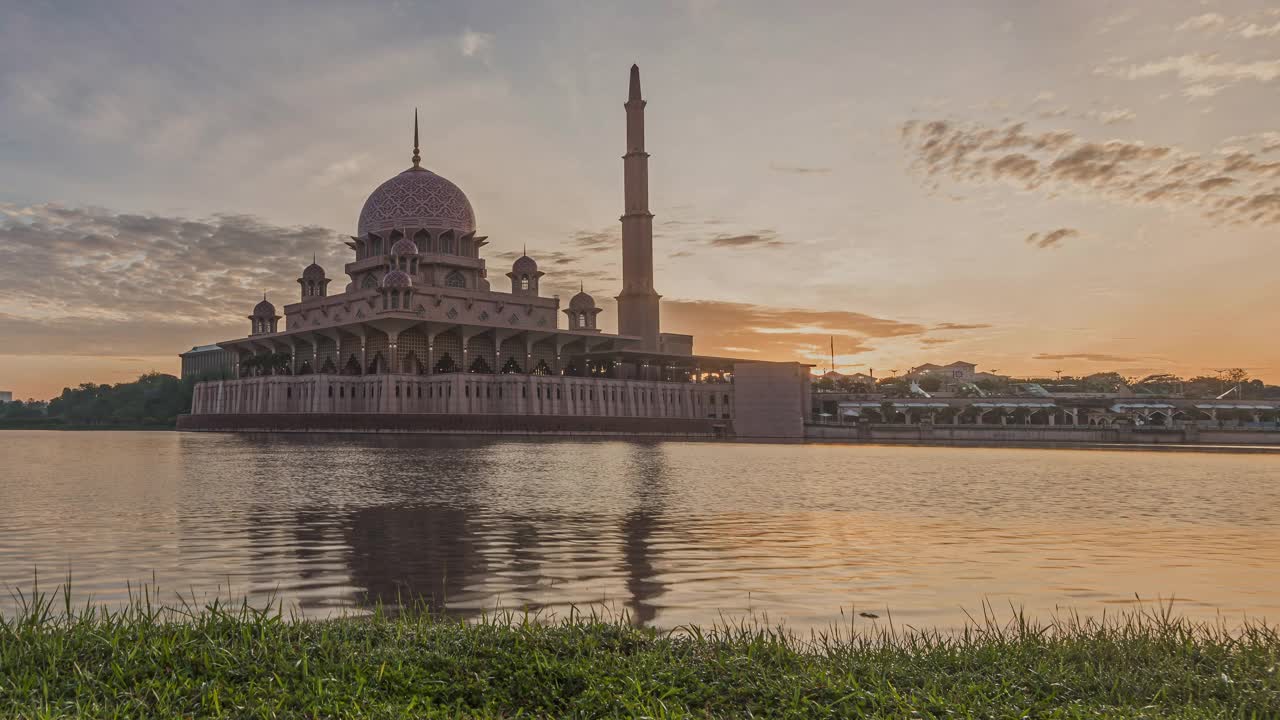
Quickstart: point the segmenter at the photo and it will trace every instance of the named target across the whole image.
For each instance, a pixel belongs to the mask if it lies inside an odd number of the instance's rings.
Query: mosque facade
[[[347,245],[353,257],[335,278],[313,260],[298,276],[299,299],[280,310],[264,296],[248,316],[248,335],[215,344],[230,367],[230,379],[202,381],[195,388],[191,414],[180,419],[180,428],[191,430],[300,430],[317,429],[535,432],[787,436],[808,413],[808,367],[794,363],[763,363],[694,355],[692,336],[662,332],[653,267],[653,219],[648,200],[648,157],[644,136],[644,107],[638,67],[632,65],[627,99],[622,228],[622,288],[617,296],[618,334],[602,332],[596,300],[582,289],[562,307],[559,297],[542,294],[544,273],[526,250],[500,279],[491,279],[481,251],[487,243],[469,198],[452,181],[422,166],[415,112],[412,166],[378,186],[365,201]],[[740,377],[745,373],[752,393],[743,409]],[[787,433],[773,427],[784,417]],[[752,417],[756,407],[771,417]]]

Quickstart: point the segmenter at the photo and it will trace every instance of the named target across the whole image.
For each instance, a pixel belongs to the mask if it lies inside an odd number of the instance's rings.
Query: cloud
[[[1066,239],[1079,236],[1079,231],[1073,228],[1060,228],[1043,234],[1039,233],[1032,233],[1026,237],[1025,243],[1041,248],[1059,247],[1061,242]]]
[[[1254,23],[1250,23],[1240,28],[1236,33],[1247,39],[1266,38],[1280,36],[1280,21],[1268,26],[1261,26]]]
[[[1105,125],[1110,125],[1133,121],[1136,117],[1136,113],[1131,110],[1122,108],[1102,111],[1090,111],[1087,116],[1100,122]]]
[[[15,206],[3,204],[0,208],[0,336],[6,337],[6,352],[101,354],[105,355],[177,352],[196,344],[242,334],[248,321],[243,319],[266,290],[278,307],[298,299],[295,279],[315,254],[339,287],[345,282],[339,259],[346,250],[338,233],[317,226],[281,227],[244,215],[222,215],[200,219],[114,212],[97,208],[71,208],[54,205]]]
[[[1197,31],[1214,33],[1226,30],[1232,35],[1245,39],[1267,38],[1280,36],[1280,22],[1271,23],[1268,19],[1280,15],[1274,8],[1265,12],[1265,16],[1256,16],[1251,19],[1240,18],[1230,19],[1218,13],[1211,12],[1189,18],[1176,27],[1176,31]]]
[[[980,329],[987,329],[993,326],[985,323],[957,323],[945,322],[934,325],[930,330],[937,331],[956,331]]]
[[[494,40],[494,35],[489,33],[476,32],[467,27],[458,39],[460,52],[467,57],[486,57],[493,46]]]
[[[1139,361],[1141,358],[1128,357],[1099,353],[1065,353],[1059,354],[1042,353],[1032,356],[1036,360],[1081,360],[1089,362],[1109,362],[1126,363]]]
[[[1185,54],[1180,56],[1172,56],[1156,61],[1124,66],[1119,64],[1105,64],[1097,67],[1094,72],[1100,75],[1133,80],[1172,75],[1186,86],[1184,94],[1197,97],[1215,94],[1221,88],[1243,82],[1252,81],[1266,84],[1280,78],[1280,59],[1235,62],[1228,60],[1220,60],[1217,54]]]
[[[728,247],[732,248],[753,247],[763,247],[774,248],[781,247],[785,244],[778,239],[774,231],[761,231],[756,233],[733,235],[722,234],[712,237],[708,242],[713,247]]]
[[[1218,13],[1210,12],[1189,18],[1176,27],[1177,31],[1214,29],[1219,28],[1225,25],[1227,21],[1225,17]]]
[[[616,251],[621,249],[621,230],[615,227],[605,230],[592,232],[586,231],[580,231],[571,239],[570,243],[583,251],[592,253]]]
[[[795,174],[827,174],[832,172],[832,168],[828,167],[809,167],[793,165],[788,165],[776,163],[770,163],[770,169],[779,172]]]
[[[736,349],[753,348],[762,359],[793,359],[797,356],[817,360],[828,357],[830,339],[835,336],[841,355],[871,351],[870,340],[920,335],[927,331],[926,326],[847,311],[778,308],[742,303],[701,300],[663,300],[663,326],[673,332],[690,333],[696,336],[696,351],[705,354],[732,354]]]
[[[1094,140],[1063,130],[1032,133],[1022,121],[1002,127],[934,120],[905,122],[900,132],[913,169],[921,176],[926,187],[936,191],[943,180],[974,184],[997,182],[1053,196],[1068,191],[1132,205],[1162,204],[1177,209],[1195,208],[1208,219],[1235,224],[1268,225],[1280,223],[1280,160],[1270,160],[1263,155],[1280,146],[1280,138],[1267,133],[1239,138],[1210,154],[1193,153],[1178,147],[1120,139]],[[1037,235],[1027,241],[1044,244],[1049,237]],[[1049,247],[1067,236],[1060,236],[1042,247]]]

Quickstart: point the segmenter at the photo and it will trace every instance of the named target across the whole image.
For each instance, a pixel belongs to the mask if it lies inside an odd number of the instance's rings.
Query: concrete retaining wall
[[[957,444],[1129,444],[1280,445],[1280,432],[1255,430],[1226,430],[1202,431],[1195,428],[1181,429],[1135,429],[1126,427],[1098,428],[1037,426],[916,425],[833,425],[811,424],[805,427],[805,438],[811,440],[839,440],[843,441]]]

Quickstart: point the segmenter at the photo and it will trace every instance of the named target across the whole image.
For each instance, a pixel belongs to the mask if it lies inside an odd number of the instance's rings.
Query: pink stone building
[[[632,66],[627,100],[622,235],[623,286],[617,298],[619,334],[601,332],[594,297],[579,291],[563,308],[558,297],[543,296],[539,286],[545,274],[527,253],[513,263],[499,289],[491,286],[474,208],[462,190],[444,176],[422,167],[415,113],[412,166],[379,185],[365,201],[347,245],[353,256],[334,279],[314,261],[299,274],[299,300],[278,310],[265,296],[248,315],[248,335],[216,344],[231,353],[232,379],[203,382],[196,387],[191,414],[179,424],[186,429],[335,429],[368,425],[368,413],[402,418],[380,418],[375,429],[442,429],[444,417],[489,416],[493,427],[520,429],[511,418],[543,418],[527,428],[558,428],[569,433],[606,432],[694,435],[734,435],[736,401],[733,371],[741,360],[693,355],[693,337],[660,331],[660,298],[654,286],[652,217],[648,202],[648,157],[644,141],[644,108],[638,67]],[[771,436],[800,436],[803,424],[757,420],[742,427],[767,428]],[[806,387],[795,402],[754,400],[752,407],[774,408],[809,402]],[[797,383],[778,383],[777,392],[797,393]],[[473,419],[460,425],[483,428]]]

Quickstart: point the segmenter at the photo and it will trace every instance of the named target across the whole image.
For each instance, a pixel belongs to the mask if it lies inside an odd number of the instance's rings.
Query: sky
[[[616,329],[625,101],[629,66],[639,63],[645,92],[656,268],[665,331],[693,333],[697,353],[811,362],[826,370],[833,336],[838,370],[887,374],[927,362],[974,361],[980,369],[1021,376],[1095,372],[1207,374],[1228,366],[1280,381],[1280,10],[1263,2],[771,2],[696,0],[657,2],[84,2],[0,0],[0,390],[43,399],[80,382],[123,382],[149,370],[177,373],[179,351],[247,333],[249,311],[265,291],[279,306],[298,298],[297,277],[314,253],[332,276],[340,274],[361,205],[375,186],[410,165],[412,109],[421,112],[423,165],[461,186],[475,210],[495,290],[522,246],[543,266],[543,290],[569,297],[581,280],[604,308],[603,328]]]

